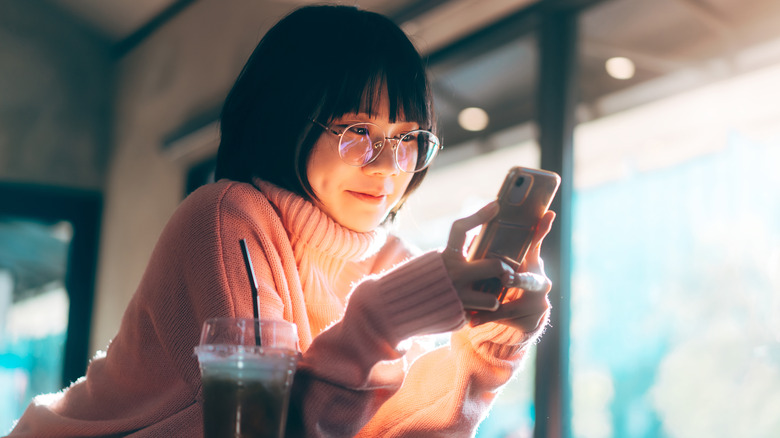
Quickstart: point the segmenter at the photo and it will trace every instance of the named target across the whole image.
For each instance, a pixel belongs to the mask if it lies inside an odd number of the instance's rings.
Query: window
[[[632,109],[579,127],[576,138],[578,161],[576,175],[571,343],[571,374],[575,437],[776,436],[780,431],[780,220],[780,172],[780,124],[772,120],[780,116],[769,103],[780,99],[780,93],[774,85],[780,69],[775,67]]]
[[[72,225],[66,221],[50,224],[7,217],[0,220],[0,233],[3,243],[0,247],[2,266],[0,270],[0,370],[0,430],[8,430],[13,421],[19,418],[32,397],[38,394],[60,391],[62,384],[62,375],[69,309],[69,298],[64,286],[68,249],[72,235]]]
[[[452,222],[457,219],[471,214],[495,198],[507,171],[512,165],[539,167],[539,150],[535,141],[524,139],[528,131],[528,126],[503,133],[502,138],[493,140],[508,145],[497,150],[447,165],[435,164],[425,181],[409,200],[397,219],[397,233],[424,250],[440,249],[446,244]],[[480,426],[477,437],[531,437],[533,432],[534,416],[533,390],[534,386],[534,347],[524,360],[523,370],[502,391],[488,417]],[[446,148],[441,153],[446,154]]]
[[[443,149],[431,167],[425,181],[407,202],[396,221],[398,234],[423,250],[437,249],[446,245],[452,221],[470,214],[494,199],[509,168],[513,166],[539,167],[540,159],[539,147],[535,140],[536,126],[533,119],[537,58],[537,44],[528,16],[520,13],[495,24],[477,36],[458,42],[456,50],[446,49],[429,56],[430,74],[443,145]],[[481,438],[502,437],[530,437],[533,433],[535,408],[533,399],[535,351],[533,347],[524,361],[524,370],[504,388],[487,419],[480,425],[477,436]],[[486,125],[477,130],[458,119],[461,112],[468,107],[482,108],[487,116]]]
[[[88,357],[88,337],[91,318],[101,199],[98,193],[13,184],[0,184],[4,201],[0,206],[0,432],[7,432],[35,395],[58,391],[85,373]]]
[[[684,2],[661,1],[650,3],[615,0],[598,5],[582,16],[584,72],[605,67],[594,61],[611,53],[636,59],[636,76],[628,80],[604,78],[613,88],[597,96],[584,86],[581,113],[599,115],[577,127],[575,137],[574,224],[570,339],[570,375],[573,437],[582,438],[623,437],[767,437],[780,435],[780,182],[780,115],[776,103],[780,97],[779,37],[757,40],[764,21],[780,16],[780,10],[740,8],[732,14],[718,15],[727,4],[714,5],[708,20]],[[728,16],[721,24],[734,33],[726,39],[712,27],[713,17]],[[664,20],[651,19],[660,7],[678,12],[664,14]],[[632,40],[623,32],[636,23]]]
[[[724,436],[774,437],[780,434],[780,222],[780,110],[780,88],[776,85],[780,72],[780,3],[755,0],[744,2],[706,2],[607,0],[580,11],[578,104],[574,154],[573,231],[571,272],[570,315],[564,340],[568,340],[568,388],[562,389],[572,413],[569,436],[579,438]],[[474,145],[491,145],[490,134],[447,150],[447,134],[458,127],[444,125],[445,153],[426,181],[399,218],[403,233],[424,248],[444,245],[451,220],[469,213],[492,197],[508,164],[540,165],[532,125],[524,124],[532,132],[509,149],[489,152]],[[554,411],[545,419],[536,418],[533,399],[534,371],[531,360],[522,374],[506,388],[479,432],[479,437],[532,436],[535,421],[556,421]],[[617,56],[624,69],[607,75],[606,60]],[[443,90],[469,89],[463,83]],[[528,95],[513,97],[527,103]]]

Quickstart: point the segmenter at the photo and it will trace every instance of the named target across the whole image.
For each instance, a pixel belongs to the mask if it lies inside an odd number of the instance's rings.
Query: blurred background
[[[427,180],[398,217],[397,232],[424,249],[443,247],[451,222],[494,198],[504,174],[513,164],[559,171],[564,181],[553,206],[559,217],[545,245],[546,268],[555,285],[551,295],[555,309],[552,324],[517,377],[504,389],[478,437],[780,437],[780,40],[780,1],[768,0],[361,0],[347,3],[383,13],[402,25],[428,62],[444,147]],[[293,0],[0,0],[0,433],[8,430],[35,394],[57,391],[83,375],[90,356],[107,346],[138,283],[159,233],[186,193],[209,181],[218,142],[217,119],[222,101],[252,49],[265,31],[287,12],[310,1]]]

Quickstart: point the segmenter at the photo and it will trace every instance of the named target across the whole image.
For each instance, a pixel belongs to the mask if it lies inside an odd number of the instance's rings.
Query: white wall
[[[107,45],[85,27],[73,22],[56,9],[38,1],[20,0],[0,0],[0,182],[51,185],[99,191],[102,187],[107,158],[110,153],[111,91],[112,67]]]

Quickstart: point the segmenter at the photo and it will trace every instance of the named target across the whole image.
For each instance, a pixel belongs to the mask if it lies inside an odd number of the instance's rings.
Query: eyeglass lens
[[[356,124],[348,127],[341,136],[340,145],[340,155],[346,163],[355,166],[363,166],[374,160],[379,153],[383,150],[382,146],[385,139],[385,133],[377,126],[369,124]],[[435,135],[427,131],[418,130],[406,133],[399,139],[391,139],[391,145],[395,144],[394,153],[395,161],[400,170],[407,172],[413,172],[421,170],[428,166],[438,151],[439,142]]]

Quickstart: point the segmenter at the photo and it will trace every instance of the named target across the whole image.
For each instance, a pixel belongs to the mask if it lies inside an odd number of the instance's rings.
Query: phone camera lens
[[[524,183],[525,178],[523,177],[518,177],[515,181],[515,186],[518,187],[522,186]]]

